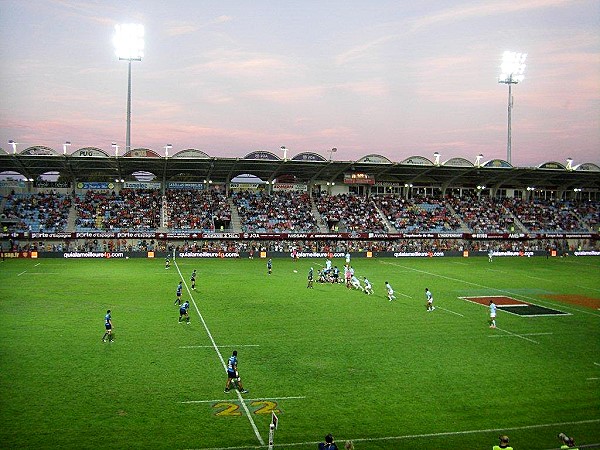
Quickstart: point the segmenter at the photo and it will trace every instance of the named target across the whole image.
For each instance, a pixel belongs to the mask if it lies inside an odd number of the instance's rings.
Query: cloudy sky
[[[67,139],[73,143],[70,151],[90,145],[112,153],[111,141],[125,145],[126,123],[127,62],[117,60],[112,43],[115,23],[143,23],[146,31],[144,60],[133,63],[131,145],[163,153],[165,144],[172,143],[174,152],[192,147],[217,157],[242,157],[254,150],[268,150],[280,155],[279,147],[287,146],[289,156],[309,150],[327,157],[331,148],[337,147],[336,160],[354,160],[375,152],[398,162],[412,155],[431,157],[437,150],[443,161],[452,157],[506,159],[508,86],[497,82],[503,51],[528,52],[525,81],[513,87],[512,164],[527,167],[548,161],[600,162],[600,2],[596,0],[493,0],[483,1],[449,0],[244,0],[128,0],[0,0],[0,147],[10,151],[9,138],[19,142],[18,150],[37,144],[60,150]]]

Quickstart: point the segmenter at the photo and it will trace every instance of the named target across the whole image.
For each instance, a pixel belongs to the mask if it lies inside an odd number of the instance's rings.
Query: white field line
[[[499,273],[505,274],[509,273],[507,271],[494,269],[489,268],[486,270]]]
[[[591,378],[587,378],[587,380],[596,380],[600,379],[599,377],[589,377]]]
[[[581,263],[574,261],[565,261],[565,263],[578,265],[590,267],[598,267],[597,265]],[[579,285],[577,286],[580,288],[581,288],[598,292],[600,292],[600,289]]]
[[[61,273],[45,272],[27,272],[29,276],[30,275],[62,275]]]
[[[255,344],[243,344],[241,345],[220,345],[217,347],[222,348],[226,348],[245,347],[259,347],[259,345]],[[200,348],[215,348],[211,345],[196,345],[194,346],[180,346],[179,348],[183,349]]]
[[[400,295],[404,297],[412,299],[413,297],[406,294],[400,293],[402,292],[396,292]]]
[[[600,363],[594,362],[594,365],[600,366]]]
[[[452,264],[467,266],[469,265],[469,264],[461,262],[457,262],[453,261]]]
[[[178,272],[181,280],[183,280],[185,286],[192,303],[201,321],[224,370],[227,371],[227,366],[219,349],[198,307],[194,299],[187,283],[176,261],[173,262]],[[240,392],[236,390],[237,397],[241,404],[261,446],[264,446],[264,442],[245,402],[244,402]]]
[[[477,283],[464,280],[418,269],[413,268],[390,262],[380,261],[381,264],[386,264],[429,275],[453,281],[460,282],[477,287],[500,292],[517,297],[521,297],[536,303],[537,304],[553,304],[552,302],[542,301],[536,298],[514,293],[508,290],[495,288]],[[581,309],[573,308],[566,306],[561,303],[560,308],[567,309],[581,313],[592,315],[600,318],[600,314],[592,313]]]
[[[28,270],[26,270],[22,272],[17,275],[18,276],[20,276],[28,272],[26,271]]]
[[[551,282],[552,280],[545,278],[539,277],[528,275],[524,275],[525,277],[538,280]]]
[[[543,428],[558,428],[570,425],[580,425],[600,422],[600,419],[589,419],[589,420],[555,423],[529,425],[516,427],[511,427],[483,429],[443,432],[422,434],[376,437],[376,438],[348,438],[350,437],[337,438],[340,442],[347,439],[351,439],[354,442],[400,441],[399,440],[445,437],[443,436],[456,436],[472,434],[483,434]],[[319,441],[308,441],[303,442],[279,444],[275,444],[275,447],[283,448],[294,447],[313,447],[318,445]],[[256,449],[268,448],[263,444],[262,446],[248,447],[249,446],[226,447],[198,448],[193,450],[233,450]]]
[[[38,263],[33,266],[36,267],[40,265],[42,263]]]
[[[550,332],[542,332],[538,333],[523,333],[516,336],[536,336],[547,335],[551,335],[554,333]],[[513,337],[515,336],[511,335],[490,335],[487,337],[494,338]],[[505,330],[500,330],[503,331]]]
[[[584,266],[593,267],[599,267],[596,265],[592,264],[588,264],[575,261],[571,260],[565,260],[564,263],[580,265]]]
[[[527,338],[520,334],[510,332],[510,331],[504,329],[496,328],[495,329],[503,332],[506,333],[511,336],[517,337],[530,342],[537,344],[539,344],[539,342],[532,339]]]
[[[249,399],[243,399],[248,402],[253,401],[276,400],[302,399],[307,398],[304,396],[289,396],[287,397],[268,397],[270,398],[265,397]],[[210,403],[225,402],[232,402],[231,397],[226,399],[212,400],[200,400],[182,401],[178,403],[187,404]]]
[[[462,317],[466,317],[464,315],[450,310],[439,306],[434,307],[437,309],[438,309],[454,314]]]

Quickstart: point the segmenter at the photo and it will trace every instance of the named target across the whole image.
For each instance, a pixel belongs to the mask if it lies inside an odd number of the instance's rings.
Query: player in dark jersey
[[[196,277],[197,273],[196,269],[194,269],[191,275],[190,281],[191,283],[191,289],[194,290],[195,290],[196,282]]]
[[[189,307],[189,303],[190,302],[186,301],[180,306],[179,310],[180,314],[179,321],[179,323],[182,323],[182,319],[186,318],[185,319],[185,320],[188,325],[190,324],[189,317],[189,311],[188,313]]]
[[[272,261],[270,258],[267,263],[268,275],[272,274]]]
[[[176,299],[174,303],[176,305],[177,305],[181,306],[181,302],[182,290],[183,286],[182,285],[183,281],[180,281],[177,287],[176,295]]]
[[[311,267],[308,273],[308,281],[307,288],[313,288],[313,280],[314,276],[313,267]]]
[[[333,283],[339,283],[339,269],[335,265],[333,269],[333,273],[332,280],[333,278]]]
[[[170,259],[168,255],[165,260],[165,269],[169,269],[170,267]]]
[[[237,350],[234,350],[231,357],[228,359],[227,372],[227,380],[224,392],[226,393],[230,392],[231,383],[238,387],[237,388],[240,393],[248,393],[248,390],[244,389],[237,369],[238,362],[237,355]]]
[[[107,312],[104,319],[105,325],[105,334],[103,335],[102,342],[106,342],[108,336],[108,338],[109,342],[113,342],[112,329],[112,325],[111,310],[107,310]]]

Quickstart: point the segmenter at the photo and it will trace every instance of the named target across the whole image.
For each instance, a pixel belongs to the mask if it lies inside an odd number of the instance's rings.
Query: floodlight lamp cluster
[[[144,26],[140,24],[117,24],[115,27],[115,33],[113,41],[116,55],[120,60],[132,60],[141,61],[144,55]]]
[[[523,53],[504,51],[501,67],[501,73],[499,77],[499,83],[514,84],[521,82],[524,78],[524,71],[526,67],[525,61],[527,57],[527,53]]]

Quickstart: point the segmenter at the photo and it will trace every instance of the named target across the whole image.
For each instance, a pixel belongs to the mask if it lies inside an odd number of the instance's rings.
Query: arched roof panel
[[[99,148],[95,147],[84,147],[77,150],[70,154],[71,157],[102,157],[107,158],[111,156],[103,150]]]
[[[386,157],[378,154],[369,154],[359,159],[357,162],[364,163],[372,163],[389,164],[393,162]]]
[[[209,155],[204,152],[197,149],[189,148],[184,150],[183,150],[176,153],[172,155],[172,158],[194,158],[209,159],[210,157]]]

